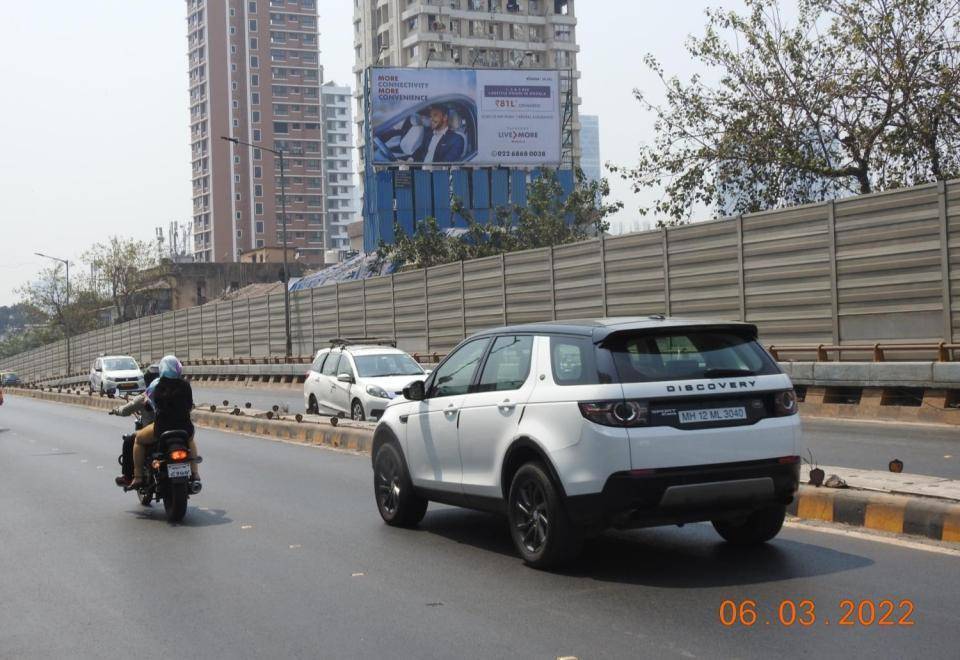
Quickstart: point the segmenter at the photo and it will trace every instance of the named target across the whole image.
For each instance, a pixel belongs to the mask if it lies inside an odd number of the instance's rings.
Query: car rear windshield
[[[764,375],[780,373],[775,363],[754,339],[730,330],[692,328],[658,332],[616,335],[603,345],[610,352],[620,381],[625,383]]]
[[[383,354],[353,355],[356,364],[359,376],[365,378],[395,376],[422,375],[424,372],[417,362],[407,355],[398,353],[387,353]]]
[[[138,370],[139,368],[136,362],[131,358],[110,358],[103,361],[105,370],[111,371],[132,370]]]

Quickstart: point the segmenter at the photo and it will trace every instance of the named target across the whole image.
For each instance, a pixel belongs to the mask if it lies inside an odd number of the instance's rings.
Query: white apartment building
[[[353,163],[353,122],[351,110],[352,89],[347,86],[340,86],[331,81],[321,86],[321,116],[324,129],[324,170],[326,174],[325,189],[325,231],[327,255],[327,263],[331,262],[332,251],[338,251],[337,261],[351,247],[346,226],[358,219],[359,210],[356,204],[356,188]]]
[[[570,100],[564,115],[563,160],[579,165],[580,152],[578,108],[580,101],[577,90],[580,73],[577,69],[576,19],[573,0],[354,0],[355,87],[357,136],[363,173],[364,113],[364,71],[371,66],[418,67],[535,68],[560,70],[562,98]]]

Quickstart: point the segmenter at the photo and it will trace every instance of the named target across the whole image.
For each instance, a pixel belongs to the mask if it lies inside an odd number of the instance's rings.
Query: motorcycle
[[[191,480],[191,462],[202,463],[202,457],[190,458],[188,446],[188,435],[186,431],[172,430],[164,433],[150,446],[143,467],[143,484],[136,488],[140,503],[145,506],[150,506],[153,501],[162,501],[169,522],[180,522],[185,515],[189,496],[198,494],[201,489],[201,482]],[[143,425],[138,415],[135,425],[138,431]],[[118,457],[119,464],[124,465],[124,455]],[[131,436],[124,436],[126,443]],[[131,490],[125,487],[124,491]]]

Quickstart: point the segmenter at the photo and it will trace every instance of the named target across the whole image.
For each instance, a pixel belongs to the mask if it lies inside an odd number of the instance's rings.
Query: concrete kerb
[[[232,415],[226,407],[222,412],[211,412],[198,409],[193,410],[192,419],[197,426],[244,433],[312,445],[319,445],[364,452],[369,451],[372,445],[373,428],[361,426],[347,420],[335,426],[323,421],[298,422],[283,420],[269,420],[258,417]],[[22,389],[7,389],[6,394],[25,396],[37,399],[104,410],[108,410],[122,404],[122,399]]]
[[[929,497],[900,495],[856,489],[835,489],[802,485],[794,501],[787,509],[790,514],[799,518],[844,524],[879,531],[923,537],[939,541],[960,542],[960,502]]]

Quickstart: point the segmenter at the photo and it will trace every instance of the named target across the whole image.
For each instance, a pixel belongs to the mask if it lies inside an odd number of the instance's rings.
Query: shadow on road
[[[763,583],[832,574],[863,568],[874,563],[871,559],[814,544],[779,538],[768,544],[752,548],[737,547],[721,541],[708,523],[687,525],[683,528],[667,527],[628,531],[610,531],[586,542],[582,555],[558,574],[610,582],[682,589]],[[419,527],[424,532],[488,551],[512,557],[517,556],[511,540],[505,518],[494,515],[454,509],[430,511]]]
[[[174,523],[170,526],[194,528],[207,527],[232,523],[233,519],[227,516],[224,509],[202,509],[195,507],[189,507],[183,520],[179,523]],[[154,503],[149,507],[143,507],[128,510],[128,513],[133,514],[137,519],[146,520],[155,520],[159,522],[166,522],[166,515],[162,503]]]

